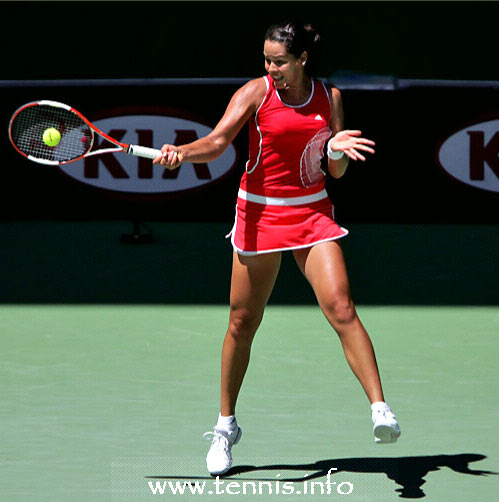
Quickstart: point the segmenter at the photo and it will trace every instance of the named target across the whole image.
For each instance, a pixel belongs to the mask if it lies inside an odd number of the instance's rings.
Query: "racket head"
[[[81,160],[91,149],[94,142],[94,132],[85,118],[70,106],[55,101],[43,100],[25,104],[14,112],[9,123],[9,138],[15,149],[22,155],[32,161],[47,165],[59,165]],[[43,142],[43,132],[49,128],[55,128],[60,132],[61,136],[59,143],[55,146],[49,146]]]

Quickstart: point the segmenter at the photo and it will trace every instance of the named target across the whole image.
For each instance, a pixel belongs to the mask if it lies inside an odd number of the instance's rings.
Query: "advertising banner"
[[[67,103],[80,111],[106,133],[120,141],[158,148],[165,143],[184,144],[209,134],[222,116],[231,96],[248,79],[173,79],[49,81],[5,81],[0,83],[2,138],[2,193],[0,212],[2,219],[30,218],[97,219],[132,219],[170,221],[232,221],[239,179],[245,168],[248,152],[248,132],[245,126],[220,158],[204,164],[185,163],[176,171],[166,171],[146,159],[118,153],[92,157],[59,167],[37,165],[20,156],[10,144],[7,133],[9,118],[17,108],[27,102],[48,99]],[[363,162],[352,163],[341,180],[328,179],[327,188],[336,209],[336,217],[342,223],[498,223],[499,217],[499,85],[491,84],[393,80],[390,85],[351,86],[335,83],[342,91],[345,113],[345,128],[362,130],[363,135],[376,141],[376,154]],[[105,141],[98,138],[96,147],[105,146]]]

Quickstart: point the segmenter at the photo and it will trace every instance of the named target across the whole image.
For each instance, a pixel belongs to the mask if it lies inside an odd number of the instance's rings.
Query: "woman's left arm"
[[[328,172],[335,178],[339,178],[344,175],[350,159],[366,161],[366,158],[358,151],[360,150],[373,154],[376,152],[370,147],[375,145],[374,141],[361,137],[361,131],[357,130],[343,130],[344,124],[344,116],[340,90],[333,87],[331,89],[331,110],[330,127],[333,133],[333,137],[329,140],[327,148],[328,158]]]

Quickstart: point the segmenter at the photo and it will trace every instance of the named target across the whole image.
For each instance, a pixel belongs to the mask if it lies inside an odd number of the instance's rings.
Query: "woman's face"
[[[285,46],[279,42],[266,40],[264,44],[265,69],[273,79],[278,89],[287,89],[295,87],[299,87],[302,83],[304,74],[304,63],[308,54],[304,51],[298,59],[292,54],[288,53]]]

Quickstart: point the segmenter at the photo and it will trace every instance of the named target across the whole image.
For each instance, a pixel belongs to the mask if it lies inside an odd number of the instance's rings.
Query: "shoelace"
[[[376,418],[381,417],[386,420],[396,420],[396,417],[393,412],[386,410],[380,411],[382,410],[375,412],[372,414],[373,420],[378,419]]]
[[[224,435],[220,433],[216,431],[210,431],[203,434],[203,438],[208,441],[211,440],[212,442],[212,446],[223,449],[224,451],[228,450],[230,444],[228,438]]]

